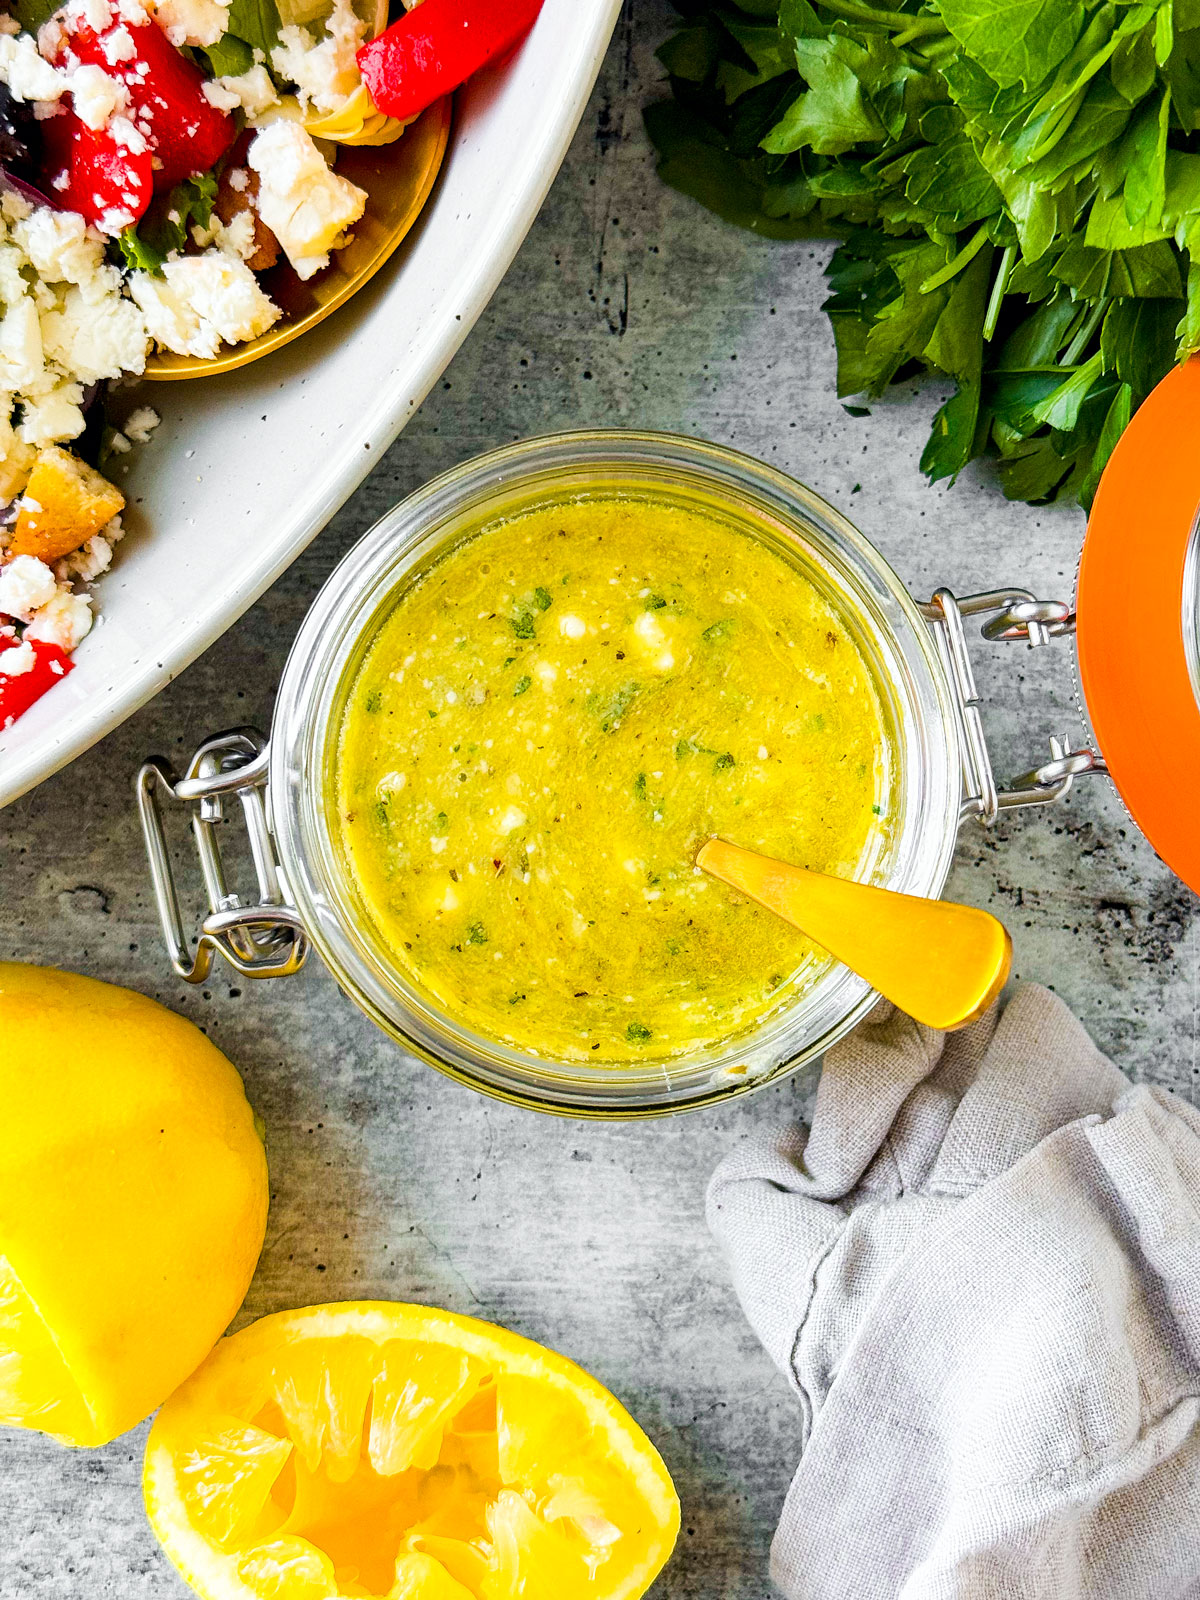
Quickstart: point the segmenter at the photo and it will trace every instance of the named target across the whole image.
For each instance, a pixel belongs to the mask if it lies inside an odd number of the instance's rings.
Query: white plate
[[[218,379],[144,385],[138,393],[164,420],[121,483],[136,511],[112,569],[97,585],[101,621],[77,651],[75,670],[0,737],[0,805],[6,804],[78,755],[121,722],[212,643],[284,570],[374,466],[437,379],[495,290],[534,218],[566,151],[595,81],[621,0],[547,0],[533,32],[509,63],[474,80],[458,96],[450,146],[441,178],[425,214],[392,263],[343,310],[278,354]]]

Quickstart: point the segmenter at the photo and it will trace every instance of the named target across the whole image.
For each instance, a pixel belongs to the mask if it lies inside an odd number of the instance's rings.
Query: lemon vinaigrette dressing
[[[826,962],[795,930],[698,871],[696,849],[713,834],[827,873],[868,876],[887,838],[892,766],[884,713],[869,668],[841,615],[796,561],[707,509],[615,491],[543,504],[484,526],[413,582],[381,625],[344,703],[336,767],[337,827],[367,915],[401,972],[448,1011],[483,1034],[535,1055],[612,1064],[680,1053],[730,1038],[787,1002]]]

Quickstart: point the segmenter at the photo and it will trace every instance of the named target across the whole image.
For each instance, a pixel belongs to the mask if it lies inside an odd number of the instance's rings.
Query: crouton
[[[49,564],[78,549],[124,508],[125,498],[117,488],[91,467],[59,446],[50,446],[39,453],[18,509],[18,515],[9,546],[8,556],[31,555]]]

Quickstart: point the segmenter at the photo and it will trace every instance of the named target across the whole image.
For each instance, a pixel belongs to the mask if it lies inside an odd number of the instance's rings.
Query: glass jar
[[[160,762],[148,762],[139,777],[139,798],[159,903],[174,967],[188,981],[203,981],[217,951],[246,976],[276,976],[296,970],[311,942],[347,995],[394,1040],[447,1074],[484,1092],[540,1110],[580,1116],[631,1117],[705,1105],[772,1080],[821,1054],[864,1016],[878,996],[848,968],[829,962],[762,1021],[716,1045],[632,1064],[568,1063],[518,1050],[475,1032],[420,989],[392,959],[363,905],[337,836],[334,769],[344,701],[376,632],[410,583],[484,524],[547,502],[605,494],[690,505],[727,519],[801,569],[845,621],[874,680],[891,737],[893,825],[871,868],[872,881],[912,895],[937,896],[944,885],[962,816],[994,817],[1001,807],[1056,799],[1090,758],[1053,742],[1051,762],[1002,793],[992,777],[966,645],[964,616],[986,614],[985,635],[1041,643],[1070,626],[1069,607],[1010,589],[957,602],[946,590],[918,605],[869,541],[815,493],[779,472],[725,448],[676,436],[610,431],[555,435],[516,444],[466,463],[420,489],[386,515],[333,571],[302,624],[283,671],[269,743],[248,729],[208,741],[179,780]],[[162,790],[191,805],[210,906],[192,957],[170,872],[157,795]],[[226,885],[213,824],[235,794],[243,807],[259,882],[257,900],[246,906]]]

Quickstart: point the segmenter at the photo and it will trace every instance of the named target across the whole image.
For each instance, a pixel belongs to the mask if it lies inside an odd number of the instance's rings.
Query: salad
[[[369,196],[336,170],[340,144],[390,144],[425,109],[529,30],[542,0],[423,0],[388,26],[388,0],[71,0],[57,8],[43,0],[20,0],[0,17],[0,389],[0,733],[70,669],[71,654],[92,625],[91,582],[107,569],[120,534],[124,497],[108,476],[111,460],[146,440],[159,418],[141,406],[117,430],[104,420],[107,389],[137,377],[157,351],[204,359],[266,333],[284,315],[270,291],[281,273],[309,281],[350,241]]]

